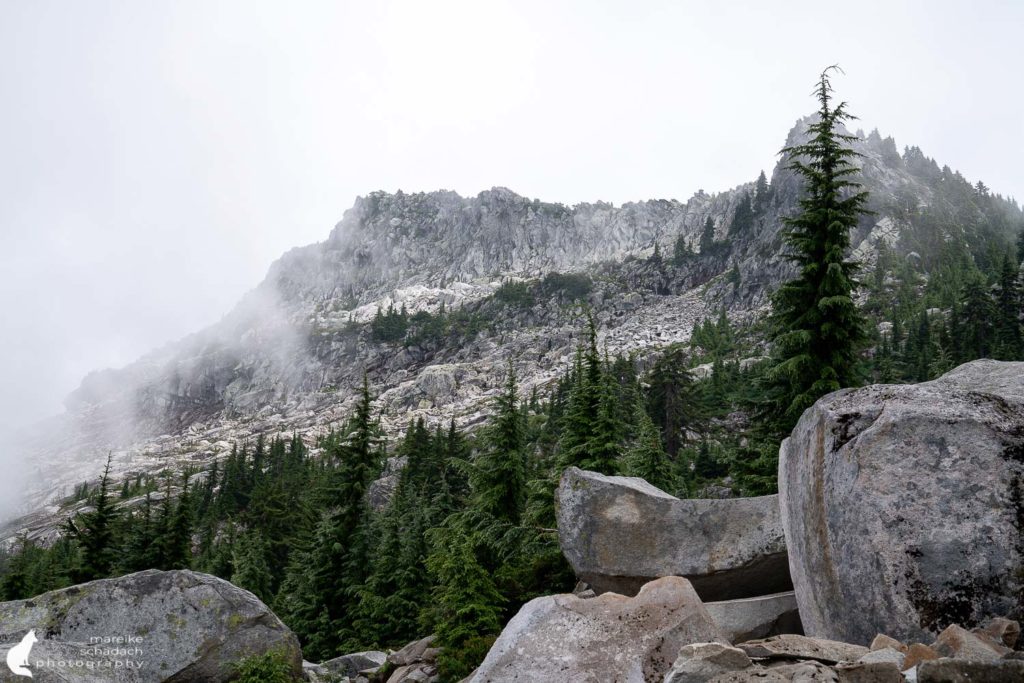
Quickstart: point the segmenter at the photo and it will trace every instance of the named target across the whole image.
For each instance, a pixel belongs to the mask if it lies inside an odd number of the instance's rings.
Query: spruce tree
[[[852,296],[857,284],[854,278],[858,265],[846,257],[851,231],[865,212],[866,193],[849,177],[858,171],[852,161],[858,154],[847,146],[856,137],[840,131],[843,121],[854,118],[846,112],[845,101],[834,106],[828,68],[821,75],[815,93],[820,105],[817,120],[809,126],[809,141],[783,149],[790,161],[788,166],[806,181],[799,215],[786,220],[786,242],[792,251],[786,256],[798,266],[798,277],[782,285],[773,297],[771,323],[776,362],[769,374],[783,432],[793,425],[805,409],[826,393],[861,383],[860,354],[866,340],[866,324]]]

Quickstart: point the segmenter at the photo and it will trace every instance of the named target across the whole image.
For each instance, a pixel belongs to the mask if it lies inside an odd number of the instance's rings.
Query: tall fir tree
[[[850,244],[850,231],[857,225],[868,196],[850,177],[858,170],[851,160],[859,155],[847,145],[856,138],[840,131],[844,121],[854,118],[846,112],[845,101],[834,105],[828,68],[821,75],[815,92],[820,106],[816,121],[808,127],[809,140],[783,149],[789,160],[788,167],[802,177],[805,182],[800,215],[786,220],[786,242],[791,250],[787,257],[799,267],[797,278],[783,284],[773,297],[771,332],[776,360],[769,377],[783,432],[788,429],[815,400],[842,387],[858,385],[862,380],[860,353],[866,342],[866,323],[854,300],[858,265],[845,256]]]
[[[712,216],[707,215],[702,231],[699,243],[700,254],[705,255],[713,251],[716,245],[715,236],[715,224]]]
[[[1022,340],[1021,320],[1022,304],[1020,281],[1020,269],[1008,253],[1003,262],[996,291],[996,306],[997,312],[995,350],[995,354],[999,360],[1020,360],[1024,355],[1024,344]]]
[[[636,434],[630,447],[624,457],[624,475],[642,478],[654,486],[674,495],[679,487],[675,469],[664,448],[658,428],[651,419],[642,400],[638,399],[634,406],[634,421],[636,425]]]
[[[115,507],[110,494],[110,472],[112,455],[108,454],[92,511],[81,514],[67,522],[67,529],[82,547],[82,564],[78,580],[87,581],[108,576],[114,564],[116,557],[114,533],[119,514]]]
[[[523,511],[526,495],[526,475],[523,415],[519,409],[517,393],[518,389],[516,375],[510,363],[504,389],[497,399],[494,423],[486,436],[485,447],[475,460],[470,471],[470,481],[473,492],[473,504],[476,510],[502,523],[517,524]]]

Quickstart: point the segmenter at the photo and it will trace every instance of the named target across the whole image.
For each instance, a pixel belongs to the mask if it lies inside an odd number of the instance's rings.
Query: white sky
[[[127,363],[144,352],[215,321],[261,279],[271,261],[290,247],[322,240],[356,196],[376,189],[414,191],[447,188],[471,195],[497,184],[549,201],[625,201],[724,190],[770,169],[793,121],[815,108],[809,92],[820,69],[834,62],[846,69],[834,84],[863,123],[923,151],[1004,193],[1024,198],[1024,68],[1024,3],[1020,2],[595,2],[282,2],[0,0],[0,285],[5,320],[0,341],[0,428],[58,411],[61,399],[89,369]]]

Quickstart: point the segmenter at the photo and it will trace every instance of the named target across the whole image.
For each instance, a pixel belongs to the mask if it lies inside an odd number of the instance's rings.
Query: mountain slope
[[[265,432],[298,432],[310,443],[349,412],[352,390],[368,374],[386,427],[394,431],[419,414],[434,422],[454,418],[462,425],[476,424],[511,361],[527,390],[548,385],[570,362],[581,325],[581,306],[592,309],[607,349],[650,356],[669,344],[687,340],[695,323],[724,306],[736,321],[755,321],[764,313],[771,290],[791,272],[782,254],[782,218],[795,212],[800,183],[781,161],[760,193],[753,181],[713,196],[700,191],[687,201],[657,200],[625,204],[550,205],[497,188],[466,199],[453,192],[374,194],[358,199],[324,242],[289,251],[270,268],[267,278],[218,324],[147,356],[125,368],[94,373],[67,400],[67,412],[26,448],[39,470],[25,507],[31,511],[66,496],[77,482],[95,478],[107,449],[114,449],[114,471],[120,475],[200,464],[228,453],[232,443]],[[920,260],[926,274],[952,245],[962,245],[976,262],[990,261],[1024,224],[1020,208],[938,166],[913,147],[899,155],[892,139],[860,134],[854,148],[862,154],[862,181],[871,193],[872,216],[862,222],[853,238],[856,256],[870,269],[880,249]],[[50,529],[54,509],[8,526],[5,536],[20,528]],[[807,125],[803,120],[791,131],[787,143],[797,142]],[[710,219],[714,238],[704,233]]]

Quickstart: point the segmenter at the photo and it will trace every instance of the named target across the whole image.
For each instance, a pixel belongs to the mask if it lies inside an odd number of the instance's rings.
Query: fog
[[[290,247],[322,240],[356,196],[378,189],[416,191],[447,188],[469,195],[499,184],[531,197],[566,203],[688,197],[697,189],[724,190],[770,168],[791,124],[814,108],[810,89],[821,68],[837,62],[846,70],[834,83],[865,129],[877,128],[1007,195],[1024,196],[1020,30],[1024,7],[1020,2],[787,2],[784,10],[762,2],[301,2],[9,2],[0,3],[0,255],[0,298],[5,320],[0,346],[0,433],[60,411],[62,399],[90,369],[122,365],[153,348],[215,321],[262,278],[271,261]],[[0,464],[19,455],[7,448]]]

